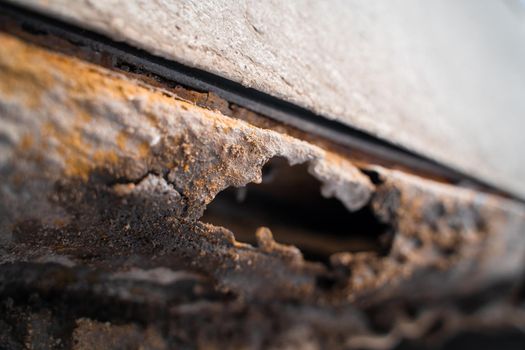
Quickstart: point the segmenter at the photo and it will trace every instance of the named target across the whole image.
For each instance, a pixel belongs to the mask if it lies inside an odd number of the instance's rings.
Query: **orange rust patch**
[[[52,53],[32,45],[23,42],[5,33],[0,33],[0,41],[2,48],[0,55],[0,90],[7,95],[27,95],[28,106],[38,106],[41,101],[41,95],[62,84],[66,86],[68,95],[74,100],[78,98],[86,100],[89,96],[98,95],[106,95],[113,96],[117,99],[126,101],[135,96],[140,95],[146,98],[147,103],[159,102],[165,103],[174,101],[171,97],[154,93],[149,89],[134,82],[130,82],[119,75],[71,57],[67,57],[56,53]],[[89,120],[91,116],[83,109],[83,119]]]
[[[164,116],[168,113],[156,113],[160,108],[163,112],[172,108],[174,113],[181,113],[191,118],[196,111],[221,133],[229,133],[248,125],[244,121],[225,116],[218,112],[212,112],[196,105],[176,98],[169,93],[150,86],[145,86],[143,82],[128,79],[124,76],[75,58],[51,52],[24,42],[5,34],[0,33],[0,43],[18,56],[17,60],[7,59],[5,51],[0,52],[0,60],[5,68],[0,73],[0,79],[13,75],[22,80],[23,84],[16,89],[23,89],[27,86],[36,86],[35,90],[28,89],[24,92],[30,96],[29,100],[44,102],[40,109],[46,110],[47,114],[35,113],[36,118],[43,118],[40,122],[40,135],[33,135],[38,144],[33,145],[34,153],[45,158],[50,154],[56,157],[62,171],[66,176],[79,178],[86,181],[94,169],[117,169],[119,163],[125,158],[148,162],[151,152],[150,141],[138,138],[126,129],[105,129],[104,142],[98,142],[97,126],[101,123],[114,122],[98,114],[96,102],[102,99],[110,101],[116,105],[115,111],[119,111],[118,104],[128,107],[131,103],[139,112],[141,118],[151,124],[161,138],[156,142],[160,142],[174,152],[182,152],[181,160],[165,159],[165,166],[178,167],[189,173],[198,155],[198,150],[192,149],[192,145],[184,140],[179,141],[166,133]],[[248,129],[245,137],[254,152],[258,152],[261,146]],[[215,189],[215,184],[202,184]],[[118,114],[115,118],[126,118]]]
[[[12,92],[28,94],[28,101],[50,102],[41,108],[49,114],[38,113],[37,118],[45,118],[41,123],[40,145],[35,145],[35,150],[42,150],[46,147],[55,148],[65,175],[78,177],[85,180],[89,178],[90,172],[97,168],[114,168],[121,158],[128,157],[144,160],[151,155],[150,144],[124,131],[112,130],[114,139],[104,138],[111,143],[98,143],[94,131],[99,122],[113,122],[109,120],[100,120],[93,104],[103,99],[118,105],[128,106],[133,104],[143,119],[149,121],[162,137],[158,140],[171,147],[182,147],[183,160],[177,163],[185,171],[189,171],[198,154],[185,142],[181,144],[165,133],[166,113],[155,113],[160,107],[163,112],[172,108],[174,113],[188,114],[189,119],[195,114],[185,110],[197,112],[224,134],[248,125],[243,121],[225,116],[177,99],[168,92],[148,86],[137,80],[131,80],[122,75],[75,58],[51,52],[24,42],[5,34],[0,33],[0,45],[9,49],[0,51],[0,80],[14,76],[23,82]],[[255,137],[249,134],[251,130],[246,130],[246,139],[254,152],[259,152],[260,145]],[[13,53],[18,59],[8,59]]]
[[[137,148],[137,155],[142,158],[146,158],[149,155],[150,151],[150,147],[148,143],[144,141],[139,144]]]
[[[16,97],[22,99],[29,109],[37,109],[41,104],[43,94],[52,87],[53,81],[50,74],[37,64],[31,65],[35,63],[30,61],[27,47],[18,47],[13,44],[12,38],[8,38],[8,40],[4,40],[5,35],[0,35],[0,41],[2,44],[2,54],[0,54],[0,92],[4,95],[10,97]]]
[[[64,159],[65,167],[64,172],[69,176],[79,177],[85,180],[88,178],[89,172],[91,169],[89,154],[91,150],[91,146],[83,140],[81,133],[77,130],[57,130],[57,127],[53,124],[48,122],[44,124],[41,132],[43,140],[47,140],[50,144],[54,145],[57,153]]]
[[[29,151],[33,145],[35,143],[31,134],[27,134],[23,136],[19,143],[18,147],[20,151],[25,152]]]
[[[129,136],[128,136],[126,132],[122,131],[120,131],[117,136],[116,138],[116,142],[117,146],[120,150],[124,150],[127,148],[127,144]]]
[[[137,157],[142,158],[146,158],[150,153],[150,146],[148,142],[144,141],[137,144],[135,148],[134,145],[131,141],[130,136],[127,132],[121,131],[117,134],[115,142],[117,146],[120,151],[125,152],[129,150],[134,150]]]
[[[98,96],[113,96],[116,101],[127,101],[138,94],[148,103],[156,102],[167,103],[170,98],[160,94],[155,94],[145,88],[134,84],[111,73],[76,59],[49,52],[21,41],[4,33],[0,33],[0,45],[4,48],[0,52],[0,94],[19,99],[30,109],[43,108],[43,97],[55,90],[59,99],[52,101],[66,107],[71,113],[67,122],[59,123],[50,119],[42,124],[39,144],[35,145],[34,135],[26,135],[21,139],[18,149],[24,153],[31,148],[40,153],[52,146],[63,160],[65,175],[87,180],[91,171],[96,167],[114,164],[119,161],[119,153],[128,152],[129,136],[124,132],[119,133],[114,140],[118,150],[103,149],[85,136],[85,130],[89,130],[89,124],[94,121],[84,101],[94,100]],[[135,146],[135,153],[144,159],[149,153],[149,146],[146,141]],[[52,106],[46,107],[52,112]]]
[[[115,164],[119,161],[119,157],[115,150],[98,149],[91,143],[85,140],[82,133],[82,121],[74,123],[72,129],[64,130],[60,130],[52,123],[45,123],[42,129],[42,140],[46,140],[50,145],[54,146],[56,151],[64,161],[64,171],[67,176],[80,178],[84,181],[88,179],[91,171],[99,166],[106,165]]]

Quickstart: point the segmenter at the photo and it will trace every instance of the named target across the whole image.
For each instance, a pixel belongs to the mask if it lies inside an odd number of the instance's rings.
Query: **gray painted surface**
[[[484,0],[380,1],[359,0],[345,1],[232,1],[226,0],[192,1],[57,0],[16,0],[16,2],[44,11],[171,59],[212,72],[279,97],[401,145],[525,197],[525,162],[523,158],[525,121],[525,5],[517,0],[497,1]]]

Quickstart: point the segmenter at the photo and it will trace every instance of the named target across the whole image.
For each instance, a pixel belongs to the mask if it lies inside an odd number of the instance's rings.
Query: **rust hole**
[[[299,248],[308,260],[327,262],[331,254],[344,251],[350,252],[369,251],[383,253],[386,247],[382,238],[389,233],[390,227],[377,220],[369,206],[351,214],[338,199],[323,197],[320,192],[321,183],[307,172],[307,165],[289,166],[285,159],[276,157],[268,162],[263,169],[263,182],[259,184],[250,184],[241,188],[230,188],[220,193],[208,207],[201,221],[228,228],[235,234],[237,240],[253,244],[255,243],[254,233],[259,226],[270,227],[276,242],[293,245]]]

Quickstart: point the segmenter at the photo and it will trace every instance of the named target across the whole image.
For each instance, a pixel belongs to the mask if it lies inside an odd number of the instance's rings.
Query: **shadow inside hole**
[[[327,262],[331,254],[344,251],[349,252],[371,251],[383,254],[387,248],[384,239],[389,233],[389,226],[378,221],[368,206],[353,213],[348,211],[340,201],[334,198],[324,198],[320,191],[321,183],[307,172],[307,165],[289,166],[284,158],[272,158],[263,169],[263,180],[261,184],[250,184],[242,188],[230,188],[220,193],[209,205],[201,221],[228,228],[233,232],[238,241],[255,244],[255,230],[262,225],[270,228],[277,242],[296,246],[301,250],[306,259]]]

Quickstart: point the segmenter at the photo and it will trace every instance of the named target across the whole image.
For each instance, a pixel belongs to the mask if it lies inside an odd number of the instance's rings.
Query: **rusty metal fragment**
[[[121,73],[29,44],[6,33],[0,34],[0,184],[0,341],[15,348],[46,340],[42,348],[117,348],[129,341],[154,349],[177,347],[218,348],[229,346],[261,348],[391,348],[403,339],[435,340],[465,329],[481,329],[524,325],[522,288],[525,251],[525,206],[517,201],[353,159],[335,149],[275,130],[195,104],[174,92]],[[225,191],[265,182],[262,168],[278,159],[286,160],[285,168],[303,165],[323,196],[339,201],[349,218],[341,239],[351,239],[365,214],[370,216],[381,230],[374,238],[379,249],[362,248],[335,252],[324,261],[313,261],[291,242],[284,244],[272,236],[272,227],[258,229],[249,242],[238,238],[233,228],[215,226],[201,219],[216,197]],[[432,334],[440,321],[448,326]],[[468,313],[463,308],[466,299],[470,300]],[[279,194],[289,195],[286,185]],[[324,240],[322,233],[312,239]]]

